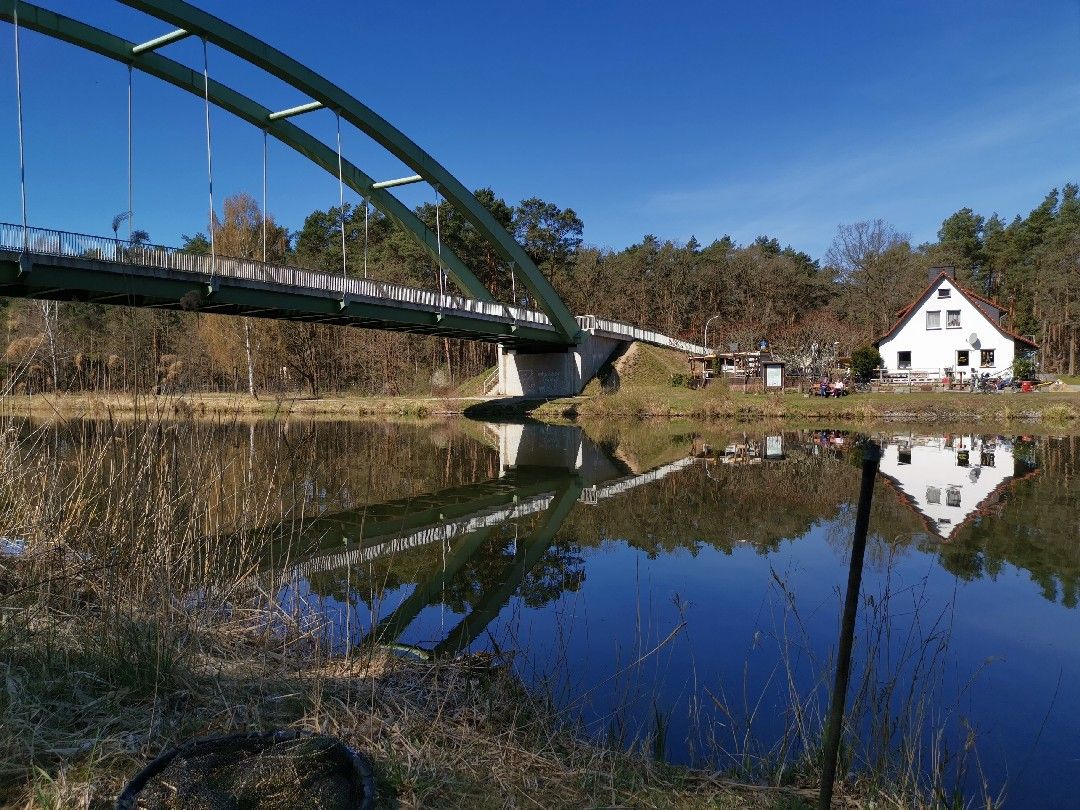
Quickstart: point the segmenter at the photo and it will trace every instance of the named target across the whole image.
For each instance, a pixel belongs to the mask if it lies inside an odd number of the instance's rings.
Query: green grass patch
[[[488,395],[488,383],[491,379],[493,374],[497,371],[497,367],[492,367],[485,370],[481,373],[467,379],[458,384],[453,393],[453,396],[462,397],[480,397]]]

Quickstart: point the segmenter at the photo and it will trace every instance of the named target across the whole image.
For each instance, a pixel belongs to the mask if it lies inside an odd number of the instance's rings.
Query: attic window
[[[946,299],[951,297],[951,288],[943,287],[938,289],[937,294],[938,299]]]

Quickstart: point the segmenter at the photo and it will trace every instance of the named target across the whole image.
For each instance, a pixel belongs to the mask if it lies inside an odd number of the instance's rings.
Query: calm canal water
[[[506,654],[527,681],[541,686],[597,736],[645,746],[676,762],[744,768],[797,751],[824,713],[854,517],[862,437],[843,431],[734,431],[686,423],[635,424],[592,430],[531,424],[489,425],[465,421],[431,426],[352,422],[177,425],[221,457],[222,480],[264,493],[258,522],[226,497],[217,505],[222,530],[252,532],[263,544],[261,581],[286,612],[342,652],[374,638],[421,657],[485,650]],[[1006,788],[1009,806],[1075,807],[1080,789],[1080,579],[1080,436],[948,433],[927,426],[872,435],[883,447],[860,608],[852,697],[865,760],[874,762],[884,748],[908,747],[925,772],[937,767],[972,794],[984,777],[991,792]],[[62,429],[61,447],[76,448],[100,429],[87,423]]]

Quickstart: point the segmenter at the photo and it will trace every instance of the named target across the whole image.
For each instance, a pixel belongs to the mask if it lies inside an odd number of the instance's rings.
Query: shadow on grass
[[[551,402],[568,399],[564,397],[531,398],[525,397],[506,397],[476,403],[465,408],[462,414],[471,419],[492,422],[519,421],[528,417],[537,409]],[[576,404],[570,401],[560,414],[566,418],[574,418],[577,414]]]

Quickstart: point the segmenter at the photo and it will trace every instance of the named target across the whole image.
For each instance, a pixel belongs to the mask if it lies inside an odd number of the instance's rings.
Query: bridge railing
[[[668,336],[653,330],[644,329],[626,324],[589,315],[577,317],[580,328],[590,331],[605,332],[610,334],[665,347],[693,354],[702,354],[707,350],[702,346]]]
[[[219,255],[198,254],[167,246],[131,242],[121,239],[38,228],[23,229],[21,225],[0,223],[0,250],[21,252],[24,248],[32,254],[88,259],[126,265],[178,271],[206,276],[208,282],[216,278],[231,278],[335,293],[345,298],[350,295],[398,302],[435,309],[445,309],[508,319],[536,326],[550,326],[550,319],[540,311],[484,301],[388,282],[337,275],[285,265]]]
[[[509,320],[543,328],[551,328],[549,316],[537,310],[478,300],[394,283],[327,273],[281,264],[264,263],[257,260],[189,252],[182,249],[100,236],[0,223],[0,250],[45,255],[96,260],[116,264],[178,271],[203,276],[209,284],[216,278],[229,278],[333,293],[345,300],[350,296],[401,303],[437,310],[450,310]],[[654,344],[690,353],[703,353],[703,347],[653,331],[589,315],[576,318],[581,329]]]

